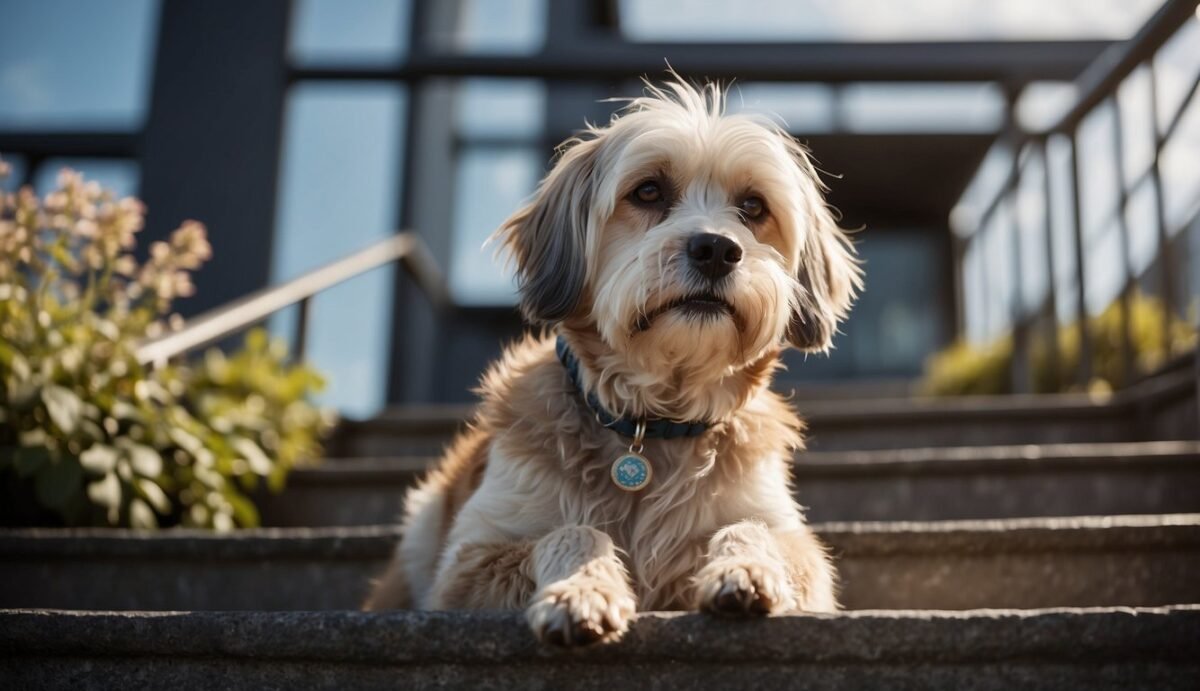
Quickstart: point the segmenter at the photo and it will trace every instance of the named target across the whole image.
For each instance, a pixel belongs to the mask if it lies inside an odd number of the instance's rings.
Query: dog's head
[[[681,368],[719,370],[746,366],[789,343],[805,351],[825,351],[862,282],[852,245],[836,224],[823,199],[822,186],[805,149],[769,119],[747,115],[724,115],[721,91],[715,84],[699,89],[677,80],[632,101],[607,127],[593,127],[563,146],[560,157],[530,202],[505,222],[496,235],[516,260],[522,309],[531,322],[594,329],[608,348],[645,369]]]

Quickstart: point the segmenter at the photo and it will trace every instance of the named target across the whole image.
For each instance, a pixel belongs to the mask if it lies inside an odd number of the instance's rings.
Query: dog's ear
[[[787,334],[788,340],[799,349],[810,352],[823,352],[830,348],[838,323],[845,318],[863,283],[861,266],[852,242],[838,225],[823,197],[821,184],[815,169],[803,147],[796,143],[793,152],[801,171],[807,210],[807,227],[802,230],[804,239],[800,249],[798,277],[799,290],[797,310],[793,312]]]
[[[505,221],[495,234],[504,249],[515,259],[522,312],[534,325],[559,322],[576,310],[583,293],[587,272],[586,249],[593,194],[593,176],[599,139],[570,141],[551,171],[542,181],[533,199]]]

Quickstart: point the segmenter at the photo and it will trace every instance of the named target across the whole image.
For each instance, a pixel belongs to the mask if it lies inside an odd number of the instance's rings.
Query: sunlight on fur
[[[863,282],[854,250],[824,202],[822,185],[805,149],[767,117],[724,115],[724,96],[719,85],[694,86],[675,79],[634,99],[604,127],[591,127],[561,147],[559,158],[531,200],[504,223],[494,237],[517,264],[522,312],[532,324],[552,327],[577,358],[579,383],[613,416],[635,420],[701,421],[708,426],[697,437],[645,439],[644,452],[653,480],[641,491],[626,491],[610,480],[610,464],[635,442],[602,424],[555,355],[554,339],[529,337],[510,347],[482,378],[480,406],[471,426],[406,500],[402,542],[388,571],[376,585],[365,608],[521,608],[541,641],[565,646],[619,639],[635,610],[698,609],[726,616],[835,610],[834,568],[792,497],[790,459],[802,445],[803,424],[788,404],[768,388],[783,348],[825,352]]]

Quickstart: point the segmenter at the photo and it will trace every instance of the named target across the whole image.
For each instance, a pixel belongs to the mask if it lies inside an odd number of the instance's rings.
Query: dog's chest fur
[[[485,379],[479,422],[490,434],[486,475],[502,476],[515,501],[503,528],[531,538],[565,524],[591,525],[608,533],[623,551],[642,608],[665,609],[686,607],[691,578],[699,564],[710,535],[722,526],[753,517],[775,526],[798,524],[802,519],[790,493],[790,449],[800,444],[800,423],[790,407],[763,386],[748,404],[698,438],[646,441],[644,454],[654,468],[652,483],[636,493],[618,488],[610,478],[611,463],[629,447],[629,440],[601,426],[577,394],[545,343],[527,342],[514,348]],[[493,497],[499,507],[506,503],[502,497]],[[489,491],[486,480],[479,491]]]

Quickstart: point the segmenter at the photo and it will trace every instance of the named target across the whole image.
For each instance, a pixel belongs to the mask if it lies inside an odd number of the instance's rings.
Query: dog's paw
[[[623,635],[636,609],[635,602],[623,586],[616,586],[593,578],[569,578],[550,585],[540,591],[526,611],[526,618],[538,640],[543,643],[563,647],[582,646],[601,641],[615,641]]]
[[[795,597],[784,571],[779,567],[740,560],[720,560],[704,567],[696,577],[697,608],[717,615],[738,617],[749,616],[762,616],[794,610]]]

